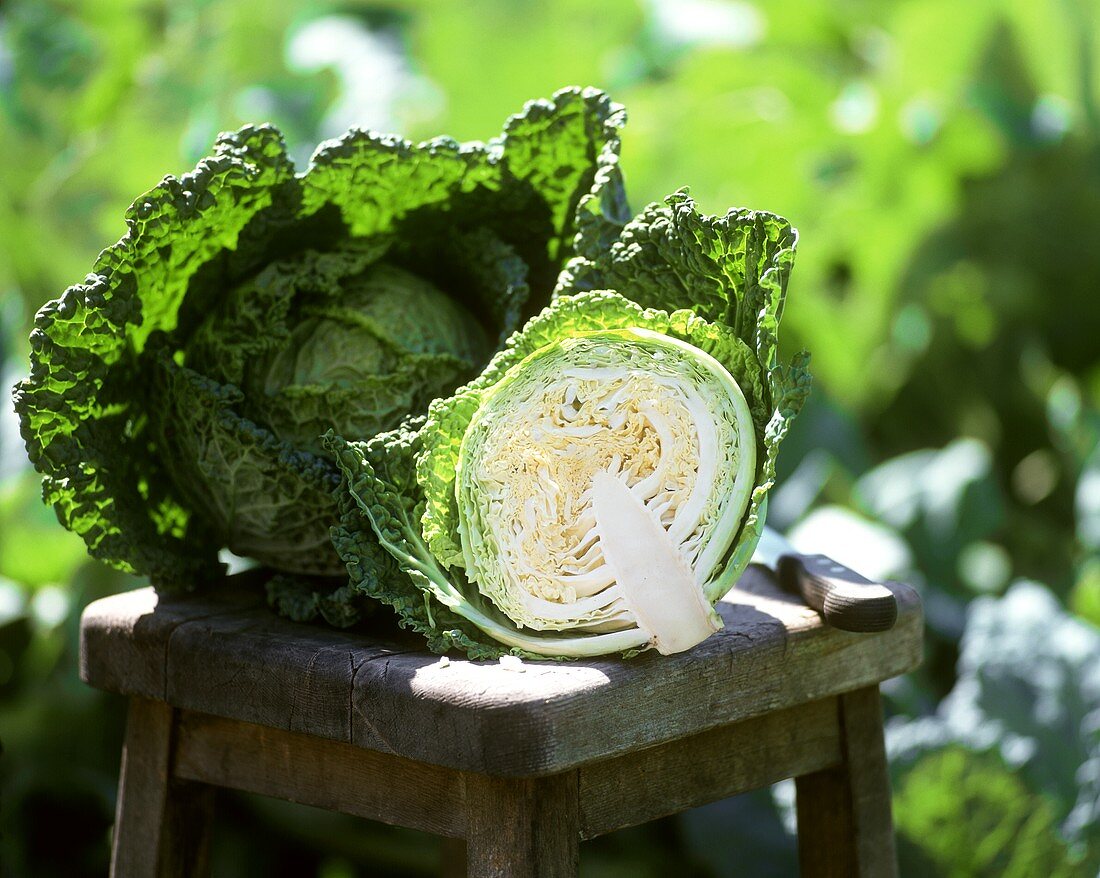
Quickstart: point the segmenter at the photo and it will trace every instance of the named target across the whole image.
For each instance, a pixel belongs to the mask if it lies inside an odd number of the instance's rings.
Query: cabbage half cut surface
[[[568,338],[542,347],[512,369],[485,399],[462,439],[456,487],[462,554],[467,575],[502,612],[520,626],[541,631],[607,632],[633,630],[638,640],[668,654],[690,648],[722,626],[704,589],[717,577],[747,509],[756,471],[755,431],[746,399],[730,372],[713,357],[685,342],[638,327]]]

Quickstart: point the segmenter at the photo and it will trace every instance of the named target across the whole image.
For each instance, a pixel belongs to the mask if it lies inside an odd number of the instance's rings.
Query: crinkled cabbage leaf
[[[775,215],[742,211],[718,218],[702,216],[684,192],[651,206],[612,236],[607,218],[583,224],[575,258],[561,277],[555,302],[525,326],[470,384],[431,405],[427,419],[365,442],[325,439],[345,475],[341,523],[333,532],[335,545],[349,566],[352,587],[388,603],[438,651],[456,646],[477,657],[511,653],[564,658],[654,648],[665,653],[686,650],[721,626],[713,606],[746,567],[760,534],[779,445],[808,391],[807,357],[799,355],[786,367],[776,363],[776,334],[796,237],[788,224]],[[406,576],[372,577],[364,549],[374,535]]]
[[[102,253],[87,278],[38,312],[32,339],[31,375],[16,390],[16,403],[31,460],[44,477],[44,495],[66,527],[83,536],[92,555],[123,569],[149,575],[158,583],[190,583],[221,571],[216,554],[223,546],[292,573],[343,573],[327,534],[337,517],[338,472],[318,438],[329,427],[363,439],[396,424],[474,375],[525,316],[546,304],[563,262],[573,253],[574,216],[581,197],[597,198],[609,217],[626,215],[623,194],[601,191],[614,184],[622,109],[595,90],[566,89],[508,119],[501,137],[482,145],[441,138],[420,144],[357,129],[318,148],[305,172],[296,173],[277,129],[260,125],[220,137],[211,156],[182,178],[169,177],[130,206],[125,237]],[[352,620],[356,614],[331,610],[326,616]]]

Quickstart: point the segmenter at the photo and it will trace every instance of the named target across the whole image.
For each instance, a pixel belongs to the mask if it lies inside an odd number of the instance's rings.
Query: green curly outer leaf
[[[775,363],[777,333],[798,235],[786,219],[767,212],[735,209],[720,217],[702,215],[684,189],[667,197],[663,204],[652,203],[634,218],[622,224],[613,238],[614,223],[606,221],[596,226],[582,224],[575,245],[577,255],[568,262],[559,279],[555,297],[596,289],[614,290],[644,306],[669,311],[688,308],[704,319],[730,326],[736,334],[754,349],[767,370]]]
[[[486,144],[439,139],[418,145],[393,137],[356,130],[319,148],[306,171],[297,175],[278,131],[270,126],[247,127],[218,139],[213,155],[181,178],[168,177],[130,206],[125,237],[101,254],[88,277],[38,312],[33,333],[30,376],[14,395],[30,460],[43,475],[43,497],[54,506],[62,524],[83,537],[91,554],[121,569],[149,575],[155,582],[188,584],[220,574],[217,551],[228,542],[221,527],[179,482],[188,482],[193,463],[172,459],[172,452],[190,453],[188,442],[164,440],[175,431],[193,430],[212,436],[211,424],[150,422],[174,403],[157,397],[146,348],[155,336],[181,351],[198,322],[233,288],[277,257],[369,236],[399,262],[426,264],[434,242],[458,241],[438,248],[484,245],[463,267],[447,262],[494,321],[492,334],[503,338],[520,323],[529,291],[541,307],[563,260],[572,253],[574,211],[582,198],[622,182],[608,170],[616,160],[623,109],[595,90],[566,89],[508,119],[503,136]],[[282,443],[248,441],[242,455],[260,476],[250,491],[287,490],[271,502],[295,502],[311,490],[318,460],[336,477],[331,460],[285,453]],[[202,398],[200,418],[222,417],[262,429],[263,408],[191,382],[191,390]],[[305,421],[318,427],[332,409],[307,399]],[[304,551],[315,551],[315,537],[287,532],[277,536]],[[331,506],[313,508],[314,533]],[[233,382],[224,375],[209,376],[226,389]],[[244,349],[223,355],[246,360]],[[296,476],[305,486],[287,487]]]
[[[130,572],[142,572],[164,581],[185,581],[218,573],[217,546],[206,529],[171,493],[155,456],[150,454],[139,420],[148,404],[134,359],[154,329],[172,329],[191,274],[223,250],[234,247],[243,228],[257,213],[270,206],[293,173],[278,132],[269,128],[248,128],[218,139],[214,156],[180,179],[168,178],[132,205],[126,215],[128,234],[101,254],[84,284],[75,285],[39,311],[31,338],[31,374],[17,389],[14,397],[30,459],[43,476],[43,498],[54,506],[62,524],[83,537],[92,555]]]
[[[332,540],[347,567],[352,590],[384,602],[395,610],[402,626],[424,636],[430,649],[441,654],[454,647],[477,659],[491,659],[510,652],[453,612],[433,593],[432,582],[447,577],[422,541],[418,524],[423,502],[416,499],[415,457],[420,447],[420,418],[364,443],[350,443],[330,432],[324,441],[344,475],[346,489],[340,493],[340,523],[332,528]],[[388,567],[378,563],[379,544],[387,551]]]
[[[618,162],[619,130],[625,123],[625,110],[597,89],[566,88],[555,93],[551,99],[533,101],[507,120],[502,136],[486,143],[459,143],[445,136],[417,145],[401,138],[357,130],[319,147],[304,178],[301,213],[308,217],[334,204],[353,237],[367,237],[382,233],[404,222],[422,223],[432,207],[447,204],[463,215],[465,227],[484,226],[512,244],[538,280],[552,283],[563,260],[571,254],[575,214],[581,199],[613,186],[618,191],[610,197],[625,203],[621,178],[605,171]],[[436,219],[452,234],[455,226],[453,215],[440,215]],[[549,205],[550,211],[532,209],[533,205]]]

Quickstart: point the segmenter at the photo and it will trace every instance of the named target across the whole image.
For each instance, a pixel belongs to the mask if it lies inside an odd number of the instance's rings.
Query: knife
[[[897,599],[885,585],[873,582],[824,555],[805,555],[798,553],[776,530],[766,527],[750,563],[759,564],[775,572],[782,588],[801,596],[808,605],[822,615],[827,623],[839,629],[855,632],[876,632],[892,629],[897,617]]]

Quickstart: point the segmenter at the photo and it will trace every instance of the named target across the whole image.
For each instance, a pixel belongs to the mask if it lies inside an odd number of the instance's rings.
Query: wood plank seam
[[[349,676],[349,682],[347,694],[347,743],[353,743],[354,737],[354,719],[355,715],[354,710],[354,684],[355,676],[358,671],[358,667],[356,663],[354,651],[348,649]]]
[[[167,701],[170,693],[169,683],[171,679],[171,658],[173,641],[181,630],[187,627],[194,627],[215,618],[229,617],[243,612],[241,608],[235,607],[231,611],[206,614],[192,618],[184,619],[173,625],[165,640],[163,668],[164,672],[163,698]]]
[[[349,683],[346,700],[346,712],[345,710],[347,734],[344,740],[348,743],[352,743],[353,735],[353,697],[354,689],[353,682],[356,669],[355,654],[353,650],[347,648],[346,653],[348,668],[348,679]],[[307,680],[311,678],[317,666],[318,660],[328,652],[328,648],[318,648],[310,658],[307,664]],[[288,718],[288,729],[293,729],[295,722],[294,711],[298,704],[296,700],[291,706],[291,712]]]
[[[383,662],[383,678],[387,677],[390,664],[394,655],[414,653],[413,649],[398,653],[375,656],[363,657],[353,668],[349,688],[348,700],[349,706],[349,743],[355,743],[355,735],[356,715],[364,723],[376,739],[384,744],[386,748],[383,752],[395,755],[400,755],[398,750],[372,721],[365,711],[355,709],[355,696],[357,689],[356,682],[361,671],[369,665],[373,665],[379,662]]]
[[[205,621],[205,619],[231,615],[239,611],[239,607],[234,609],[216,613],[211,613],[194,618],[180,618],[168,631],[168,636],[164,638],[164,671],[161,675],[163,679],[161,687],[161,697],[163,701],[168,701],[168,656],[172,649],[172,639],[180,628],[193,622]]]
[[[121,687],[116,690],[119,694],[130,695],[138,694],[144,697],[167,701],[169,676],[167,664],[168,645],[176,630],[185,625],[195,621],[224,617],[240,612],[240,607],[228,606],[214,611],[205,611],[201,615],[178,618],[168,623],[167,633],[158,633],[158,640],[163,641],[163,646],[160,650],[162,672],[160,678],[159,690],[154,692],[134,692],[125,687]],[[88,648],[84,623],[82,619],[79,649],[80,661],[80,678],[89,683],[95,662]],[[130,621],[129,627],[125,630],[118,626],[118,635],[110,627],[107,632],[95,631],[93,636],[103,635],[109,639],[119,637],[129,641],[140,640],[134,637],[136,627],[144,615]],[[129,593],[123,592],[120,596]],[[152,612],[157,611],[155,606]]]

